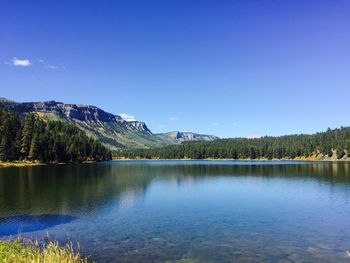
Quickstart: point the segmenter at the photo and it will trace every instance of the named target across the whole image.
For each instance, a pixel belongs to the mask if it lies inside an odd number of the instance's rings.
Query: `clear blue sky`
[[[324,130],[328,127],[350,126],[349,106],[350,100],[350,0],[284,1],[245,0],[195,1],[185,0],[133,1],[30,1],[2,0],[0,10],[0,96],[21,102],[49,100],[96,105],[112,113],[126,113],[146,122],[153,132],[184,130],[217,135],[223,137],[262,135],[278,135],[294,133],[307,133]]]

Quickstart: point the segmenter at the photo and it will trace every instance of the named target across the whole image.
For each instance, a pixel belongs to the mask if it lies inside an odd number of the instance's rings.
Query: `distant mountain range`
[[[210,135],[196,134],[198,133],[188,132],[187,132],[174,131],[165,133],[159,134],[156,135],[159,136],[165,139],[172,140],[180,142],[187,141],[210,141],[218,139],[220,139],[216,136]]]
[[[31,112],[43,119],[52,120],[57,120],[71,122],[91,136],[97,139],[110,148],[114,150],[124,148],[145,148],[156,147],[180,143],[184,141],[211,141],[219,138],[212,135],[205,135],[189,132],[183,132],[175,131],[166,133],[156,134],[152,133],[145,123],[141,121],[129,121],[125,120],[120,116],[109,113],[95,106],[76,104],[67,104],[60,102],[53,101],[37,102],[27,102],[19,103],[2,98],[0,98],[0,108],[4,108],[8,110],[22,114]]]

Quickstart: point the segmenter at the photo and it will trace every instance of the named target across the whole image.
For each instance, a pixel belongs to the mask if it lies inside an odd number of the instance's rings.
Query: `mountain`
[[[55,101],[33,102],[27,102],[19,103],[8,100],[4,98],[0,98],[0,107],[21,114],[32,112],[44,120],[55,120],[66,121],[72,123],[84,131],[89,135],[97,139],[113,150],[124,148],[147,148],[156,147],[179,143],[183,141],[196,140],[212,140],[218,137],[185,132],[174,132],[162,134],[153,134],[144,122],[138,121],[129,121],[125,120],[120,116],[109,113],[95,106],[76,104],[67,104]]]
[[[188,141],[211,141],[219,139],[219,137],[211,135],[206,135],[189,132],[171,131],[173,132],[161,133],[163,134],[158,134],[156,135],[166,140],[175,141],[179,142]]]

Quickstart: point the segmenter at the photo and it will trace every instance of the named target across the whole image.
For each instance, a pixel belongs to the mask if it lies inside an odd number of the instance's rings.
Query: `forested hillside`
[[[221,139],[209,142],[185,142],[180,145],[173,145],[160,148],[141,150],[127,150],[118,152],[116,156],[129,158],[176,159],[186,158],[195,159],[217,158],[238,159],[294,159],[300,157],[312,157],[322,159],[330,158],[339,159],[350,157],[350,127],[336,129],[329,129],[325,132],[322,132],[311,135],[292,135],[277,137],[265,137],[254,139],[241,138],[227,139]]]
[[[47,163],[52,162],[78,162],[90,160],[95,161],[107,160],[111,159],[111,152],[99,142],[94,139],[87,136],[82,130],[71,124],[58,121],[43,121],[31,113],[26,114],[23,118],[15,113],[0,109],[0,161],[11,161],[18,160],[39,161]]]
[[[73,124],[85,132],[89,136],[94,138],[110,149],[115,150],[126,148],[148,148],[165,146],[166,145],[177,144],[183,141],[211,140],[218,138],[214,136],[199,134],[188,132],[174,132],[157,134],[153,134],[144,122],[135,120],[125,120],[120,116],[109,113],[95,106],[90,105],[72,104],[67,104],[55,101],[29,102],[18,103],[4,98],[0,98],[0,109],[4,109],[21,115],[27,113],[32,113],[44,120],[59,120]]]

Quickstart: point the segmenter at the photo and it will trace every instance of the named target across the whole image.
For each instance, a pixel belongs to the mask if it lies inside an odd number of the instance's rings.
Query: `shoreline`
[[[68,162],[66,163],[62,162],[52,163],[32,162],[28,161],[19,161],[5,162],[1,162],[0,160],[0,168],[15,167],[28,167],[37,166],[54,165],[58,165],[71,164],[75,164],[73,163]],[[88,164],[95,163],[98,161],[83,161],[85,162],[75,163],[78,164]]]
[[[48,164],[37,162],[21,161],[15,161],[11,162],[0,162],[0,168],[13,167],[28,167],[33,166],[46,165]]]
[[[342,159],[336,160],[338,159],[322,159],[306,158],[300,159],[302,158],[294,159],[254,159],[230,159],[224,158],[220,159],[220,158],[216,159],[212,158],[200,159],[191,159],[187,158],[177,159],[169,159],[155,158],[151,159],[139,158],[111,158],[113,159],[108,161],[248,161],[252,162],[257,161],[265,162],[274,161],[284,161],[307,162],[330,162],[337,163],[346,162],[350,162],[350,158]],[[86,164],[97,163],[97,161],[87,161],[79,163],[42,163],[38,162],[20,161],[16,161],[12,162],[0,162],[0,168],[19,167],[30,167],[35,166],[54,165],[77,164]]]
[[[80,252],[79,243],[77,247],[72,243],[68,243],[60,245],[58,241],[52,240],[44,241],[44,239],[39,241],[38,240],[22,238],[23,237],[18,237],[14,239],[4,239],[0,240],[0,258],[1,262],[45,262],[49,263],[60,262],[79,263],[88,262],[94,262],[92,258],[84,256]]]
[[[215,158],[195,159],[186,158],[176,159],[171,159],[153,158],[149,159],[143,158],[112,158],[112,161],[137,161],[135,160],[145,161],[149,160],[150,161],[198,161],[268,161],[286,161],[307,162],[350,162],[350,158],[342,159],[322,159],[306,158],[300,159],[302,158],[294,159],[237,159],[219,158]]]

